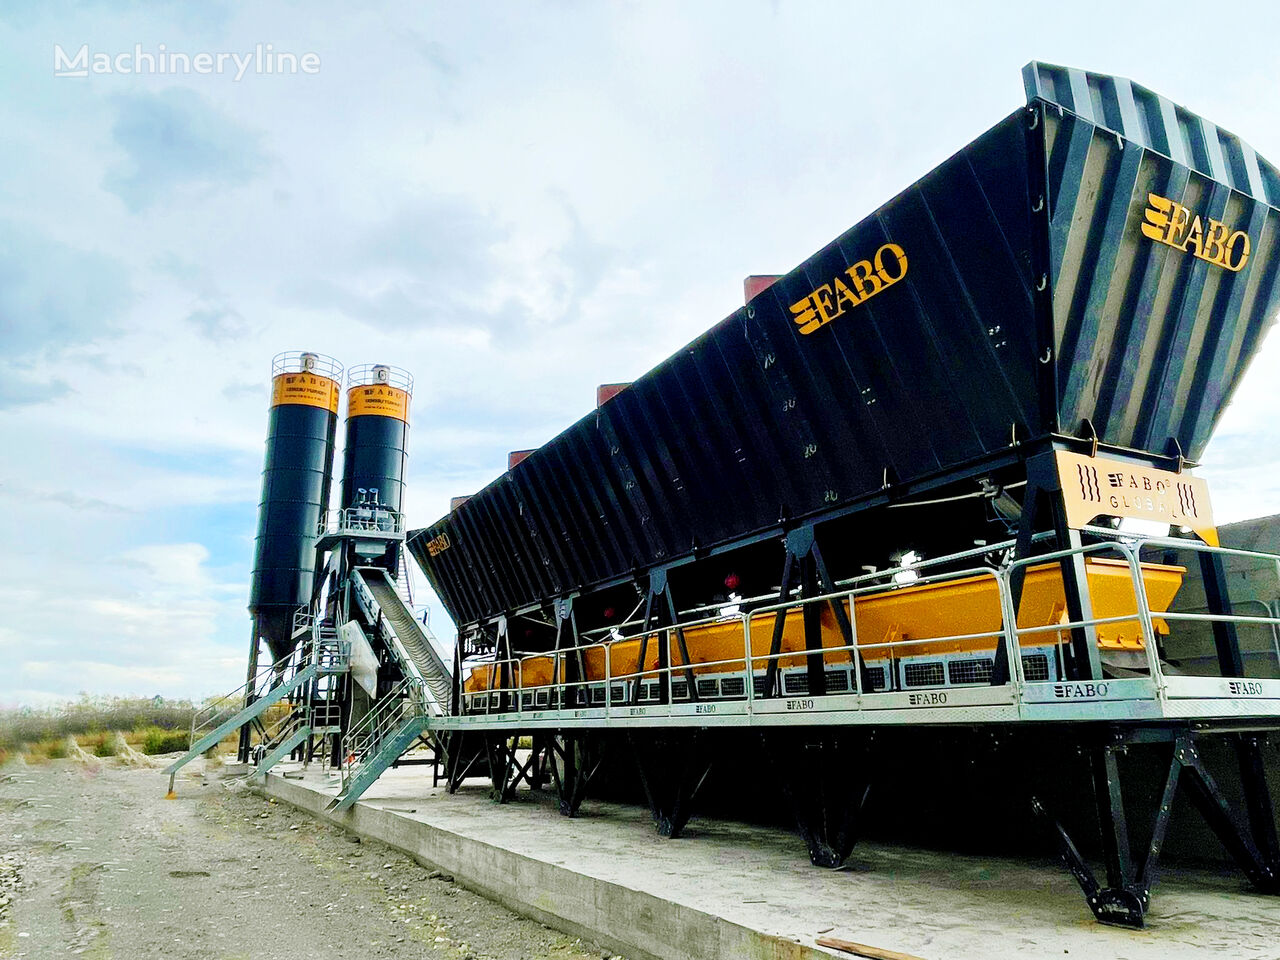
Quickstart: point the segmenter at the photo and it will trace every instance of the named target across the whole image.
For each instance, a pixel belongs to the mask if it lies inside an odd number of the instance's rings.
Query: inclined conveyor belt
[[[450,671],[433,638],[425,632],[397,592],[395,585],[384,570],[372,567],[359,569],[352,575],[366,587],[405,653],[413,663],[430,692],[437,712],[447,714],[452,683]]]

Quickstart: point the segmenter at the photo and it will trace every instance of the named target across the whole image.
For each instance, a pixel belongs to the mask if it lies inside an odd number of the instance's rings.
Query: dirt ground
[[[0,769],[0,957],[199,960],[449,957],[482,960],[598,960],[611,954],[515,914],[460,887],[446,877],[385,846],[358,838],[240,788],[236,780],[211,773],[205,782],[184,780],[178,800],[164,800],[167,779],[157,770],[120,767],[113,762],[56,761],[42,766],[8,765]]]

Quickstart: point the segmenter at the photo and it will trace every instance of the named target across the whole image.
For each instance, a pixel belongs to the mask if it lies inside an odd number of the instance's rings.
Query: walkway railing
[[[1160,712],[1169,712],[1169,701],[1247,696],[1280,701],[1280,650],[1274,645],[1280,622],[1273,609],[1256,601],[1240,601],[1265,614],[1242,613],[1228,603],[1229,614],[1190,609],[1151,610],[1145,562],[1157,551],[1166,565],[1174,553],[1280,563],[1280,557],[1171,538],[1131,538],[1100,528],[1091,532],[1109,538],[1074,549],[1055,551],[993,567],[983,565],[933,572],[934,567],[998,551],[1004,544],[863,575],[841,583],[841,589],[821,596],[756,605],[735,599],[739,613],[703,617],[645,631],[643,622],[631,621],[593,633],[605,638],[545,653],[484,663],[488,689],[463,692],[464,713],[506,716],[557,710],[590,717],[687,715],[700,713],[779,712],[803,701],[802,709],[870,710],[902,707],[903,695],[952,694],[941,697],[918,696],[907,704],[938,707],[1005,702],[1035,716],[1083,701],[1148,701]],[[893,595],[896,590],[976,579],[994,589],[1000,612],[998,627],[973,632],[878,639],[857,637],[859,604]],[[1116,615],[1069,618],[1064,611],[1047,622],[1020,623],[1013,602],[1013,581],[1033,567],[1050,566],[1059,578],[1062,562],[1111,558],[1127,567],[1132,603]],[[1236,630],[1265,629],[1270,640],[1263,657],[1275,658],[1272,677],[1189,676],[1162,650],[1165,642],[1181,625],[1231,624]],[[836,646],[763,652],[752,641],[753,632],[772,632],[775,615],[792,616],[812,605],[843,607],[852,641]],[[1141,643],[1130,644],[1125,666],[1084,686],[1065,679],[1063,658],[1071,657],[1070,635],[1083,630],[1093,645],[1097,629],[1132,624]],[[690,647],[690,664],[682,662],[676,633],[736,623],[742,652],[705,661]],[[623,657],[635,658],[635,669],[614,673],[615,648],[622,642],[636,647],[647,636],[647,650],[665,649],[665,667],[643,663],[629,649]],[[806,676],[808,659],[821,656],[825,695],[811,698]],[[1008,679],[999,685],[989,682],[995,649],[1002,646],[1008,660]],[[535,659],[544,675],[548,658],[553,671],[551,683],[524,683]],[[938,681],[913,683],[899,673],[912,664]],[[769,664],[778,664],[775,690],[764,689]],[[971,679],[952,682],[953,663],[962,665]],[[1089,576],[1079,576],[1078,588],[1090,600]],[[698,611],[728,609],[724,602]],[[584,675],[587,657],[594,677]],[[1038,668],[1028,677],[1027,663]]]
[[[317,537],[371,535],[379,537],[395,538],[404,536],[405,526],[403,515],[386,507],[369,504],[329,511],[320,518],[317,527]]]

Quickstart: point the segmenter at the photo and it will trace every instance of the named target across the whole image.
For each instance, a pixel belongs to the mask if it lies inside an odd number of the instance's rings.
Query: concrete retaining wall
[[[614,883],[577,872],[362,803],[342,813],[329,813],[324,808],[330,797],[304,785],[270,774],[259,791],[366,838],[376,839],[407,854],[419,862],[452,874],[458,883],[519,913],[572,935],[592,940],[634,960],[825,960],[831,953],[745,927],[711,914]]]

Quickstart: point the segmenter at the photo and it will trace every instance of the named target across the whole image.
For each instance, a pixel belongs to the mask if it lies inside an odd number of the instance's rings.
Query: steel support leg
[[[628,736],[643,787],[659,834],[664,837],[675,838],[679,836],[690,818],[693,802],[710,773],[712,761],[699,732],[682,735],[637,734]]]
[[[870,743],[865,740],[857,742],[831,735],[811,734],[763,734],[762,745],[776,770],[813,865],[831,868],[841,867],[850,855],[860,833],[862,813],[870,790]]]
[[[823,642],[821,622],[821,608],[816,604],[810,603],[803,606],[802,613],[805,646],[809,654],[806,658],[806,676],[808,692],[811,697],[826,695],[825,672],[825,663],[822,651]],[[817,596],[819,592],[817,574],[810,558],[802,563],[802,591],[805,597]]]
[[[456,793],[462,782],[478,768],[483,760],[487,764],[488,755],[485,743],[479,736],[456,733],[451,735],[449,748],[446,753],[446,777],[449,794]]]
[[[246,682],[246,692],[243,706],[247,707],[252,704],[256,690],[255,682],[258,670],[259,646],[260,646],[256,623],[252,632],[251,645],[249,655]],[[248,763],[250,758],[251,736],[249,725],[240,727],[238,743],[237,756],[237,763]]]
[[[1027,462],[1027,480],[1015,551],[1016,559],[1024,559],[1031,556],[1037,526],[1046,512],[1051,517],[1059,547],[1076,550],[1082,543],[1079,533],[1068,526],[1052,452],[1036,456]],[[1069,654],[1065,667],[1069,679],[1096,680],[1103,677],[1095,627],[1077,627],[1070,629],[1070,643],[1064,652]],[[1072,622],[1088,621],[1093,617],[1091,600],[1087,588],[1085,558],[1077,553],[1059,560],[1068,616]],[[1004,644],[997,644],[993,660],[992,685],[1002,685],[1008,682],[1011,670]],[[1013,570],[1010,579],[1010,594],[1015,614],[1019,611],[1027,567],[1019,566]]]
[[[1280,861],[1263,853],[1255,843],[1249,825],[1236,815],[1200,758],[1194,740],[1188,734],[1185,744],[1179,740],[1179,758],[1186,770],[1186,783],[1190,797],[1224,846],[1252,883],[1261,893],[1280,894]],[[1274,838],[1274,813],[1270,813],[1270,836]],[[1256,796],[1250,804],[1252,814],[1252,806],[1261,802]]]
[[[1127,820],[1122,794],[1115,745],[1107,744],[1091,749],[1090,754],[1095,800],[1108,883],[1111,888],[1127,888],[1130,884],[1130,869],[1131,859]]]
[[[537,778],[540,767],[542,743],[541,738],[535,739],[528,756],[522,763],[518,754],[520,735],[491,734],[485,739],[492,787],[491,798],[498,803],[507,803],[513,796],[521,781],[527,782],[533,790],[538,788]]]
[[[763,695],[767,698],[778,696],[779,661],[777,657],[781,650],[787,612],[786,608],[780,608],[775,614],[769,653],[770,657],[766,666],[766,675]],[[789,602],[795,564],[793,552],[788,548],[785,557],[778,600],[779,605]]]
[[[604,754],[591,739],[589,734],[568,733],[551,739],[548,743],[549,764],[559,800],[559,810],[563,816],[572,817],[576,816],[586,795],[588,787],[601,766]]]
[[[1185,791],[1220,841],[1253,884],[1262,893],[1280,894],[1280,862],[1265,846],[1276,830],[1269,795],[1252,795],[1249,779],[1242,767],[1243,786],[1254,830],[1237,816],[1199,756],[1197,738],[1191,731],[1173,732],[1173,747],[1168,772],[1153,822],[1152,833],[1141,864],[1134,869],[1115,759],[1116,743],[1093,746],[1091,758],[1108,885],[1102,886],[1062,825],[1051,817],[1039,799],[1032,798],[1033,810],[1050,824],[1060,857],[1079,884],[1094,915],[1102,923],[1133,928],[1142,928],[1179,785],[1183,783]],[[1267,819],[1271,833],[1264,827],[1261,842],[1255,843],[1258,820]]]
[[[1240,734],[1236,747],[1244,798],[1246,803],[1248,819],[1254,841],[1265,861],[1273,865],[1280,865],[1280,843],[1277,838],[1276,814],[1266,776],[1264,753],[1267,743],[1266,734],[1249,732]]]

